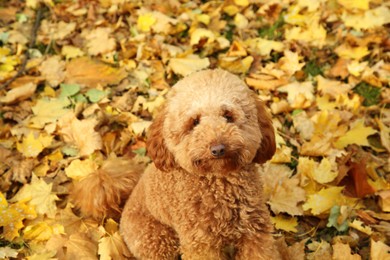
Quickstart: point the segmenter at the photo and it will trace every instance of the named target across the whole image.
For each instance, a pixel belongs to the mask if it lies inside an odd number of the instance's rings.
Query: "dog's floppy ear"
[[[276,150],[275,135],[270,114],[266,111],[264,103],[255,95],[253,95],[256,104],[258,121],[263,138],[262,138],[260,146],[253,161],[260,164],[263,163],[272,158]]]
[[[173,154],[168,150],[165,144],[163,136],[163,126],[166,114],[165,107],[159,113],[149,128],[148,138],[146,143],[147,153],[152,159],[156,167],[161,170],[167,172],[175,167],[175,162]]]

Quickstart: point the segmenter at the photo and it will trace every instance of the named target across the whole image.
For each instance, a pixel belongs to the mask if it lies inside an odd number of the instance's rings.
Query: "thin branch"
[[[21,65],[19,69],[15,75],[0,86],[0,90],[4,88],[6,88],[19,77],[25,72],[26,67],[27,63],[30,58],[30,52],[29,52],[35,45],[37,34],[38,31],[41,23],[43,12],[44,7],[41,4],[37,9],[34,23],[33,27],[31,31],[31,35],[27,51],[26,49],[25,54]]]

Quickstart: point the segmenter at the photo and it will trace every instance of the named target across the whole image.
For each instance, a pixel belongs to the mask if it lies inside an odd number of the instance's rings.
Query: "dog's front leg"
[[[238,260],[256,259],[259,260],[278,260],[282,259],[275,245],[274,238],[273,240],[272,234],[268,233],[262,233],[258,234],[246,235],[242,238],[237,246],[237,254],[235,259]]]

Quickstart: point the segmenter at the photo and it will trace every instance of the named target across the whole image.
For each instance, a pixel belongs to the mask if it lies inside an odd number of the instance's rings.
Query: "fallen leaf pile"
[[[298,259],[390,259],[390,2],[383,0],[288,0],[166,1],[148,0],[142,1],[108,0],[91,1],[11,0],[0,3],[0,259],[122,259],[131,256],[118,233],[118,218],[99,221],[83,217],[67,197],[73,185],[102,167],[102,163],[119,158],[134,158],[144,163],[150,162],[145,155],[145,131],[163,103],[170,87],[181,78],[197,70],[220,67],[238,75],[265,101],[270,109],[277,134],[277,152],[271,161],[259,169],[264,176],[265,192],[275,228],[275,234],[282,246]],[[35,41],[31,45],[38,9],[42,14]],[[12,80],[21,68],[24,73]]]

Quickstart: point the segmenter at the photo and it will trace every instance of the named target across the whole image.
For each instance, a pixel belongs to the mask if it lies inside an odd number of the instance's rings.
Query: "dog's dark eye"
[[[234,118],[231,112],[227,111],[226,110],[223,116],[226,120],[229,124],[230,123],[234,122]]]
[[[199,118],[194,118],[193,121],[193,127],[197,126],[200,122]]]

